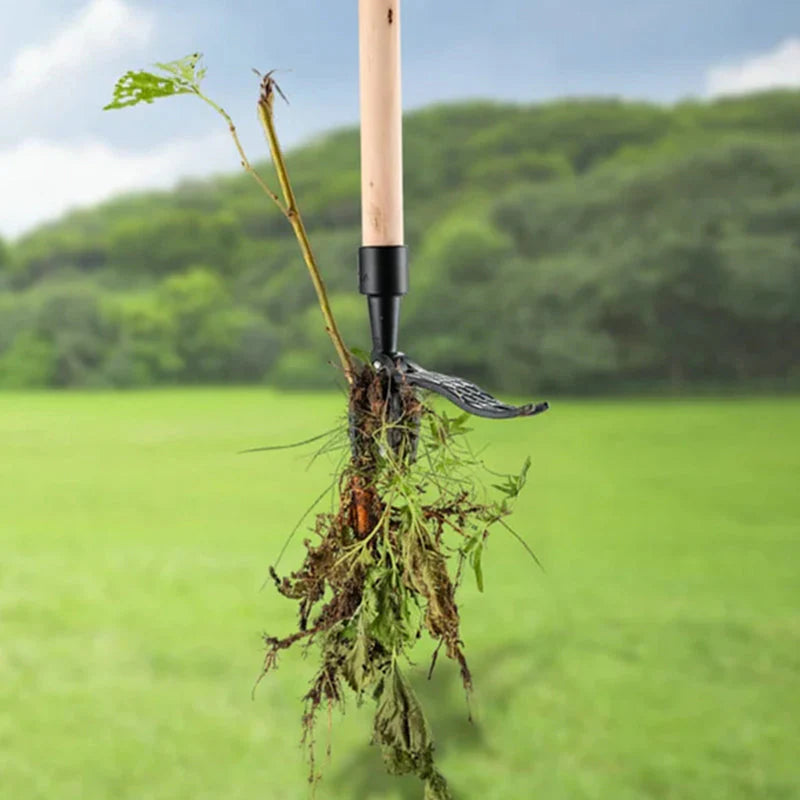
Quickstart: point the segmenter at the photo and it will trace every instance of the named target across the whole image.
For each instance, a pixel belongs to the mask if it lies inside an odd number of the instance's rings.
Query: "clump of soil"
[[[316,515],[312,538],[305,539],[306,556],[300,568],[283,578],[270,569],[279,593],[298,603],[298,629],[282,637],[265,636],[264,675],[276,667],[280,653],[298,643],[320,648],[320,666],[304,699],[303,742],[308,746],[311,782],[316,782],[314,730],[320,708],[342,707],[346,691],[375,701],[372,742],[380,747],[387,770],[397,774],[415,773],[424,783],[426,800],[444,800],[451,796],[445,780],[435,767],[433,740],[423,710],[402,669],[412,646],[426,631],[458,666],[465,690],[473,686],[460,635],[460,621],[455,596],[464,563],[469,561],[482,590],[481,554],[490,526],[511,512],[508,503],[523,486],[527,464],[520,476],[506,476],[506,484],[497,485],[502,499],[491,500],[471,476],[479,463],[462,442],[467,415],[455,418],[437,414],[405,383],[365,365],[358,370],[349,395],[350,460],[338,479],[338,511]]]

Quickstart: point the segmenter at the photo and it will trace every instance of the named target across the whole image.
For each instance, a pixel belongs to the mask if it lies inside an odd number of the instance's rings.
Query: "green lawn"
[[[475,442],[493,441],[486,458],[493,466],[516,468],[529,453],[534,465],[515,522],[545,564],[546,574],[536,571],[517,543],[498,530],[484,561],[486,594],[467,579],[460,605],[476,685],[474,726],[467,723],[456,669],[444,662],[430,685],[422,677],[430,647],[420,648],[418,683],[438,739],[441,762],[459,800],[676,799],[800,798],[800,400],[559,402],[541,419],[476,424]],[[0,395],[0,796],[5,800],[289,800],[308,797],[299,738],[300,700],[314,665],[290,654],[250,697],[261,659],[261,631],[281,632],[294,624],[294,606],[261,583],[288,530],[326,482],[334,462],[319,462],[306,472],[307,457],[297,451],[236,456],[243,447],[298,440],[333,426],[344,409],[341,396],[280,395],[265,390],[201,390],[147,393]],[[351,706],[346,721],[334,718],[333,753],[318,800],[421,799],[418,782],[384,778],[378,752],[369,747],[369,711]],[[299,536],[283,565],[296,563],[302,548]]]

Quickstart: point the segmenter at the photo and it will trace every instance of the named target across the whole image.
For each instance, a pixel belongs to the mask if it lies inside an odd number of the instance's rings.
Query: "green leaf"
[[[529,469],[531,464],[531,460],[529,456],[525,461],[519,475],[509,475],[505,476],[505,481],[501,484],[494,484],[491,486],[506,495],[509,499],[513,499],[517,497],[525,486]]]
[[[346,679],[355,692],[361,693],[372,680],[371,665],[369,658],[369,641],[365,630],[362,615],[359,622],[353,646],[346,657],[343,666],[343,672]]]
[[[439,772],[435,771],[427,778],[425,783],[424,796],[424,800],[453,800],[445,779]]]
[[[350,352],[356,357],[365,363],[370,363],[371,361],[370,355],[367,351],[357,347],[350,347]]]
[[[401,648],[413,639],[408,593],[406,589],[393,571],[388,569],[375,569],[376,578],[368,584],[365,590],[363,616],[365,616],[366,633],[375,640],[388,652]]]
[[[176,81],[189,85],[199,85],[208,70],[205,66],[199,66],[203,55],[199,53],[195,53],[177,60],[169,62],[158,62],[154,65],[161,70],[173,76]]]
[[[430,729],[419,702],[410,684],[396,665],[392,665],[383,681],[376,711],[373,731],[374,739],[381,747],[387,767],[393,774],[402,774],[410,772],[418,772],[430,765],[432,757],[432,743]]]
[[[419,701],[410,684],[394,662],[376,691],[377,706],[373,727],[373,741],[380,746],[387,770],[394,774],[415,774],[425,782],[425,800],[452,800],[446,780],[435,768],[433,760],[433,743],[430,729]]]
[[[175,61],[158,63],[154,65],[161,72],[135,71],[128,71],[119,79],[114,87],[112,100],[103,110],[118,109],[137,105],[141,103],[152,103],[155,99],[183,94],[200,94],[200,84],[206,73],[206,67],[199,66],[203,54],[195,53]]]
[[[484,585],[481,561],[483,546],[482,544],[476,547],[472,555],[472,564],[475,574],[477,587],[480,592],[484,592]]]
[[[465,434],[471,431],[467,424],[470,419],[470,415],[468,412],[464,412],[451,420],[451,435],[460,435]]]

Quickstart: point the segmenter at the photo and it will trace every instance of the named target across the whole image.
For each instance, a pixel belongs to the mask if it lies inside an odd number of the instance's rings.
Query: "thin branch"
[[[200,66],[201,54],[195,53],[175,61],[155,64],[162,74],[155,74],[144,71],[126,73],[115,85],[112,101],[105,109],[120,108],[178,94],[194,94],[217,112],[225,121],[240,158],[241,165],[253,178],[291,224],[315,289],[327,332],[335,348],[348,383],[352,385],[355,367],[353,357],[345,346],[331,309],[324,284],[309,242],[290,182],[272,119],[272,107],[275,90],[286,99],[269,72],[262,79],[258,105],[258,113],[267,137],[284,199],[283,200],[272,190],[249,162],[232,119],[224,109],[204,94],[199,86],[207,70]]]
[[[286,208],[284,212],[294,231],[313,284],[324,320],[327,332],[335,349],[347,380],[352,384],[354,368],[352,356],[345,345],[332,312],[323,280],[316,262],[288,175],[283,155],[273,122],[273,106],[275,82],[269,73],[262,80],[261,91],[258,102],[258,115],[265,133],[283,195]]]
[[[284,216],[288,216],[287,209],[275,192],[268,186],[264,180],[250,163],[247,157],[238,135],[237,129],[230,115],[220,106],[201,92],[199,89],[195,89],[198,96],[224,118],[239,155],[242,167],[251,175],[259,186],[273,201]]]

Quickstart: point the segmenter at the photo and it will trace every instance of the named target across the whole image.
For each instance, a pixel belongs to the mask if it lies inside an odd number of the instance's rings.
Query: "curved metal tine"
[[[494,419],[501,419],[535,415],[550,408],[547,402],[526,404],[521,406],[515,406],[502,402],[478,386],[461,378],[427,370],[412,362],[406,360],[405,365],[406,369],[403,376],[409,384],[435,392],[445,397],[463,410],[474,415]]]

